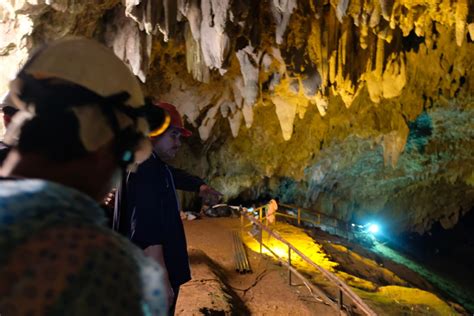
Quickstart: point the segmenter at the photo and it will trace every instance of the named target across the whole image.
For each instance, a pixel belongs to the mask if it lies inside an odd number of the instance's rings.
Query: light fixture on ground
[[[376,234],[378,233],[380,229],[378,225],[377,224],[369,223],[368,226],[368,232],[370,232],[372,234]]]

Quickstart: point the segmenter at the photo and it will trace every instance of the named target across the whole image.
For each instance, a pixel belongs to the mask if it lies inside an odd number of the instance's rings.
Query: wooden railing
[[[255,209],[259,212],[259,218],[258,220],[244,212],[241,212],[241,218],[242,230],[244,226],[244,218],[250,221],[250,223],[258,226],[261,230],[258,239],[256,239],[260,246],[260,252],[262,255],[262,247],[264,247],[278,259],[283,264],[288,268],[289,283],[292,284],[291,277],[292,273],[299,277],[315,297],[340,312],[344,307],[343,296],[346,295],[355,305],[359,309],[364,313],[371,316],[377,315],[359,296],[352,291],[352,289],[335,275],[318,265],[278,234],[278,232],[272,230],[263,224],[263,207]],[[291,256],[292,252],[297,254],[311,266],[317,270],[327,279],[338,288],[338,299],[334,300],[330,298],[321,290],[315,286],[293,267],[291,261]],[[266,231],[270,235],[284,244],[288,247],[288,257],[286,261],[278,256],[269,246],[264,244],[262,231]],[[313,293],[313,291],[317,293],[317,297]]]
[[[307,222],[312,224],[318,227],[329,227],[333,230],[330,233],[344,237],[350,240],[354,237],[349,223],[338,218],[334,216],[330,215],[314,210],[306,208],[302,208],[297,206],[279,203],[279,211],[276,212],[277,216],[294,219],[296,220],[298,225],[301,225],[302,222]],[[281,207],[291,210],[297,210],[297,216],[287,214],[280,211]],[[263,207],[256,209],[259,210],[265,208]],[[312,219],[313,216],[316,219]]]

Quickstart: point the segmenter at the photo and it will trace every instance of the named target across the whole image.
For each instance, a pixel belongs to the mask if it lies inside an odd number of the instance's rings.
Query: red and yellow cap
[[[163,124],[161,128],[153,131],[149,133],[149,137],[154,137],[158,136],[164,132],[168,126],[172,126],[179,129],[183,137],[188,137],[192,135],[192,132],[185,128],[184,127],[182,119],[178,111],[174,105],[164,102],[158,102],[153,103],[158,107],[166,111],[170,115],[165,119],[169,119],[169,124]]]

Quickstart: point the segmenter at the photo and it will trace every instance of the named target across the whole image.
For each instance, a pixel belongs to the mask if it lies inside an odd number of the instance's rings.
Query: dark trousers
[[[170,307],[169,312],[169,316],[174,316],[175,312],[176,304],[178,298],[179,290],[180,287],[179,286],[177,287],[173,287],[174,296],[174,300],[171,306]]]

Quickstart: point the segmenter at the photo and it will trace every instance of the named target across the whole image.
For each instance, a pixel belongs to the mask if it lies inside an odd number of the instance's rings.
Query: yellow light
[[[165,130],[169,127],[171,120],[170,116],[169,114],[165,112],[165,119],[162,125],[158,128],[154,130],[149,132],[148,136],[151,137],[156,137],[160,135],[165,132]]]

